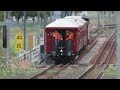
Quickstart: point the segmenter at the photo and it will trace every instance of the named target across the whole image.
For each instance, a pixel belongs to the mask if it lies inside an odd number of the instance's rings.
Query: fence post
[[[30,61],[32,61],[31,53],[31,49],[30,52]]]

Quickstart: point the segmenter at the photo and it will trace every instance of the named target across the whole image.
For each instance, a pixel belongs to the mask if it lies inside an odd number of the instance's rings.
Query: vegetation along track
[[[98,56],[95,61],[95,63],[90,67],[92,68],[90,68],[79,77],[78,79],[83,79],[91,75],[88,75],[93,71],[99,62],[100,62],[104,55],[107,50],[108,47],[114,38],[115,36],[115,32],[109,39],[107,43],[105,44],[103,49]]]

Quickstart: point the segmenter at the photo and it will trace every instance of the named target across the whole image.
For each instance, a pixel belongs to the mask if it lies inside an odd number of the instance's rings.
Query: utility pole
[[[52,22],[52,11],[50,11],[50,22]]]
[[[45,51],[46,47],[46,35],[45,28],[47,24],[47,20],[46,15],[47,17],[46,13],[47,14],[45,10],[44,13],[44,52],[46,55],[46,49]]]
[[[105,11],[103,11],[103,28],[105,24]]]
[[[38,23],[37,21],[38,25],[38,31],[37,29],[38,33],[38,46],[40,43],[40,11],[37,11],[37,19]],[[38,60],[42,59],[41,58],[41,50],[39,50],[39,55]]]
[[[24,49],[26,52],[26,11],[23,11],[24,17]],[[24,59],[25,61],[25,57],[24,55]]]
[[[100,25],[99,21],[100,17],[99,12],[98,10],[98,30]]]
[[[37,11],[37,17],[38,21],[37,19],[38,23],[37,21],[38,25],[38,31],[37,29],[38,33],[38,46],[40,43],[40,11]]]
[[[120,79],[120,11],[116,11],[116,15],[117,19],[116,17],[117,29],[116,35],[117,41],[117,78]]]

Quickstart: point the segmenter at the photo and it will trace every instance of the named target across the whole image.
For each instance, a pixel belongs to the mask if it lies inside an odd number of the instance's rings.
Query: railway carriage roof
[[[81,16],[67,16],[64,18],[69,19],[78,19],[82,22],[85,23],[86,21],[84,19],[83,20]]]
[[[83,25],[85,24],[78,19],[69,19],[65,18],[67,19],[64,18],[62,19],[58,19],[55,21],[46,26],[47,27],[78,27]]]

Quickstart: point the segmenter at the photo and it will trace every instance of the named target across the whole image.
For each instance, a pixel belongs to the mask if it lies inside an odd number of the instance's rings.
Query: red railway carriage
[[[46,34],[46,52],[49,56],[50,55],[51,58],[54,58],[54,60],[59,58],[59,59],[63,58],[62,59],[66,57],[73,57],[77,55],[87,46],[88,42],[88,34],[87,21],[86,21],[81,18],[77,19],[79,18],[72,18],[68,17],[70,18],[65,17],[67,18],[58,19],[55,21],[46,26],[45,30]],[[65,43],[67,43],[66,39],[67,35],[66,36],[67,31],[71,31],[74,34],[72,44],[72,51],[70,52],[68,52],[66,48],[67,48],[67,44]],[[57,31],[62,35],[63,39],[59,45],[58,44],[56,49],[55,47],[56,47],[54,43],[55,39],[53,38],[52,33],[55,31]]]

